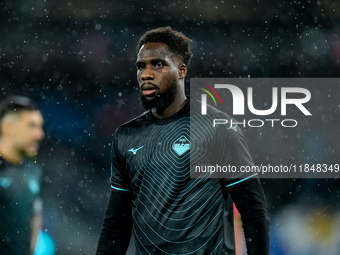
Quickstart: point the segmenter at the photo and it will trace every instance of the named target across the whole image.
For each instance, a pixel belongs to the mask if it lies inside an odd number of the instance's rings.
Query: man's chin
[[[173,85],[165,92],[161,94],[154,94],[148,95],[146,96],[141,93],[140,94],[140,100],[144,109],[149,110],[155,108],[157,112],[159,114],[163,113],[166,108],[174,102],[177,93],[175,84]]]
[[[155,101],[157,97],[155,96],[143,96],[142,99],[143,103],[144,101],[148,102],[152,102]]]
[[[37,156],[38,152],[37,150],[32,150],[30,151],[26,151],[24,156],[29,158],[33,158],[33,157]]]
[[[140,98],[141,103],[143,107],[145,110],[149,110],[155,107],[155,103],[156,97],[154,96],[147,96],[147,97],[143,95],[141,95]]]

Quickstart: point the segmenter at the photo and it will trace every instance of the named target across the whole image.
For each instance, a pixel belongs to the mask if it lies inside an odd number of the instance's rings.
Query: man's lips
[[[152,89],[150,90],[144,90],[142,91],[143,95],[147,95],[146,96],[153,94],[156,90],[157,89]]]
[[[147,96],[151,95],[156,92],[157,87],[155,85],[147,83],[148,84],[143,84],[141,87],[143,95]]]
[[[40,143],[38,142],[32,142],[29,144],[29,148],[35,151],[37,151],[39,149],[40,145]]]

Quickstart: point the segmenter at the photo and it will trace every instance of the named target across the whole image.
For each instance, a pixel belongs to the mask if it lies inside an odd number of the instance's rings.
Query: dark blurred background
[[[109,181],[110,169],[110,150],[112,134],[118,126],[142,112],[138,99],[135,65],[137,40],[146,30],[167,25],[182,32],[192,39],[192,50],[194,54],[188,73],[187,84],[191,77],[340,77],[340,1],[272,1],[266,0],[148,1],[70,0],[18,0],[0,2],[0,100],[10,95],[19,94],[31,97],[40,105],[45,119],[46,138],[37,159],[45,168],[44,209],[44,230],[54,239],[57,254],[94,254],[110,189]],[[339,183],[338,179],[283,179],[279,180],[262,180],[268,201],[268,208],[272,222],[272,254],[299,254],[303,255],[340,254]],[[261,142],[271,145],[267,155],[262,156],[268,161],[272,157],[279,158],[283,151],[277,148],[300,146],[308,148],[313,141],[306,142],[295,138],[281,139],[278,146],[274,135],[270,141],[257,137],[247,137],[252,151],[258,163],[262,158],[256,154]],[[339,124],[339,101],[333,105],[338,108],[333,118]],[[322,149],[327,148],[320,136],[318,143]],[[339,152],[330,148],[336,162]],[[278,137],[284,138],[285,134],[279,133]],[[340,132],[334,127],[333,132]]]

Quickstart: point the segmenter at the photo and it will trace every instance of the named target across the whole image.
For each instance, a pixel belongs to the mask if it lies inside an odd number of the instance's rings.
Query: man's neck
[[[19,153],[17,153],[9,143],[5,143],[4,141],[0,141],[0,154],[2,158],[9,162],[13,164],[20,164],[22,160],[22,158]]]

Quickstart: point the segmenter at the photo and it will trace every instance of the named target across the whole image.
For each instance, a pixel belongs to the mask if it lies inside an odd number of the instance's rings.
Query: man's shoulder
[[[200,100],[193,98],[192,97],[190,106],[191,108],[191,116],[196,115],[201,116],[204,118],[216,118],[233,119],[232,117],[225,112],[214,107],[209,104],[206,105],[207,109],[205,114],[202,114],[201,110],[202,106],[202,104]]]
[[[24,172],[26,176],[34,176],[38,179],[41,179],[43,175],[43,170],[42,166],[33,159],[27,158],[23,159],[22,163],[17,164],[13,164],[9,162],[2,157],[0,155],[0,174],[5,174],[3,175],[18,173],[22,173]]]
[[[146,111],[136,117],[124,123],[120,126],[117,128],[116,133],[124,130],[132,128],[136,128],[145,126],[146,123],[150,122],[148,115],[149,115],[149,111]]]
[[[209,133],[221,135],[221,131],[224,135],[228,135],[234,137],[238,137],[238,135],[243,136],[243,131],[239,124],[240,124],[239,120],[235,119],[225,112],[212,106],[207,104],[206,108],[206,112],[204,115],[201,111],[201,102],[195,98],[191,105],[191,115],[190,113],[191,129],[194,130],[194,129],[205,130]]]
[[[120,126],[120,128],[122,127],[137,126],[149,121],[149,116],[148,118],[149,112],[150,111],[146,111],[136,117],[126,122]]]

